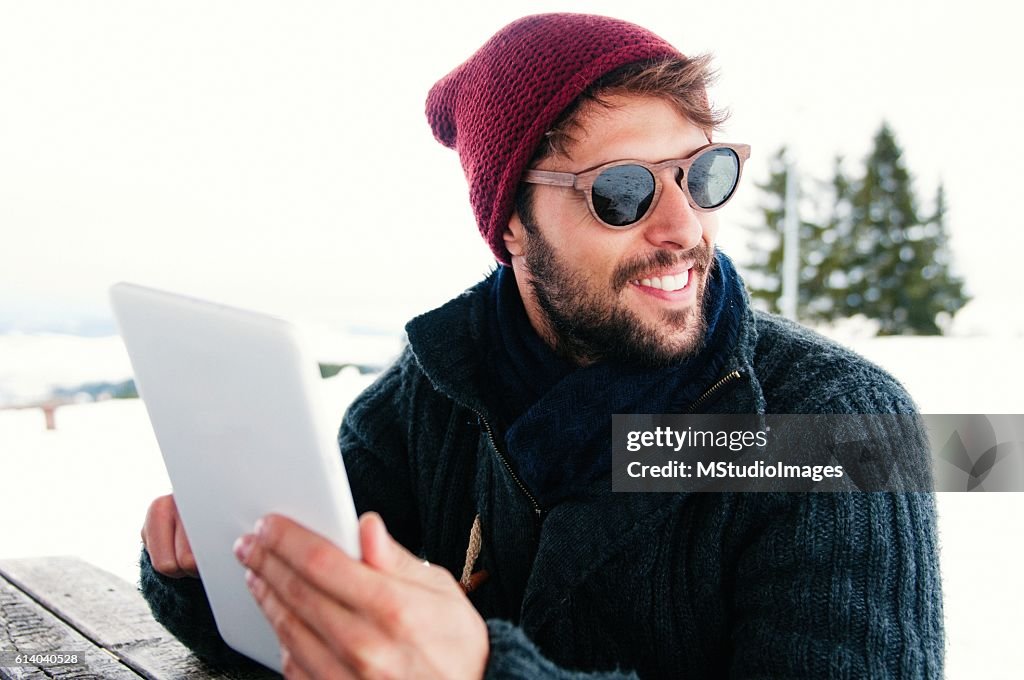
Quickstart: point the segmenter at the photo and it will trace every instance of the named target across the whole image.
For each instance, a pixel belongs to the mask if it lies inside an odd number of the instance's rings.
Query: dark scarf
[[[704,312],[708,325],[703,351],[673,367],[654,369],[607,361],[578,368],[555,354],[535,332],[526,314],[511,267],[501,267],[492,278],[492,305],[487,329],[495,389],[489,394],[490,406],[515,471],[546,510],[584,489],[592,482],[611,471],[611,413],[669,413],[682,411],[720,378],[726,359],[736,344],[741,317],[746,304],[741,282],[729,259],[718,250],[705,295]]]

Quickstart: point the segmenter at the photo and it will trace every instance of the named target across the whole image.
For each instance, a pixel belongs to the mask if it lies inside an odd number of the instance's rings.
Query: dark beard
[[[700,352],[704,345],[707,326],[703,305],[706,273],[713,264],[711,253],[703,242],[682,257],[665,250],[658,250],[651,256],[627,263],[616,269],[606,299],[594,292],[559,259],[551,246],[535,227],[527,229],[525,261],[531,277],[531,287],[555,341],[555,351],[568,360],[582,364],[610,360],[650,367],[664,367],[675,364]],[[649,327],[628,308],[609,303],[634,279],[653,268],[670,267],[685,259],[694,261],[692,276],[697,284],[697,305],[690,309],[666,312],[661,319],[661,328],[687,334],[681,346],[666,344],[661,334]]]

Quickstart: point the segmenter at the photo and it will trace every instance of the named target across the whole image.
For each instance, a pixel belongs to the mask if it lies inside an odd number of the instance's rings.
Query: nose
[[[703,226],[698,217],[699,213],[690,206],[685,193],[676,178],[675,169],[666,169],[664,176],[660,177],[663,183],[662,191],[654,210],[643,225],[645,238],[653,245],[663,249],[688,251],[698,245],[703,237]]]

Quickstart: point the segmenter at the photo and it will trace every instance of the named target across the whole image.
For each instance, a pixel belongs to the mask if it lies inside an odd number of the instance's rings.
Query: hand
[[[194,556],[179,515],[172,494],[156,498],[148,509],[141,536],[155,571],[171,578],[193,577],[198,578],[199,574]]]
[[[354,559],[323,537],[280,515],[270,515],[257,523],[256,533],[243,535],[235,544],[236,555],[249,569],[246,576],[251,591],[281,640],[283,671],[288,678],[482,678],[490,648],[487,627],[449,571],[416,558],[389,535],[379,514],[366,512],[360,520],[360,539],[363,561]]]

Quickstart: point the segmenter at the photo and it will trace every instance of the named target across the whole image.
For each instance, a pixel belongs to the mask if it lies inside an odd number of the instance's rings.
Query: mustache
[[[642,275],[653,269],[664,269],[673,267],[684,262],[693,262],[693,267],[699,275],[705,273],[711,265],[714,255],[712,250],[702,241],[695,247],[683,253],[679,254],[666,250],[660,249],[648,255],[636,258],[617,267],[613,275],[613,288],[616,292],[620,291],[631,281],[642,277]]]

